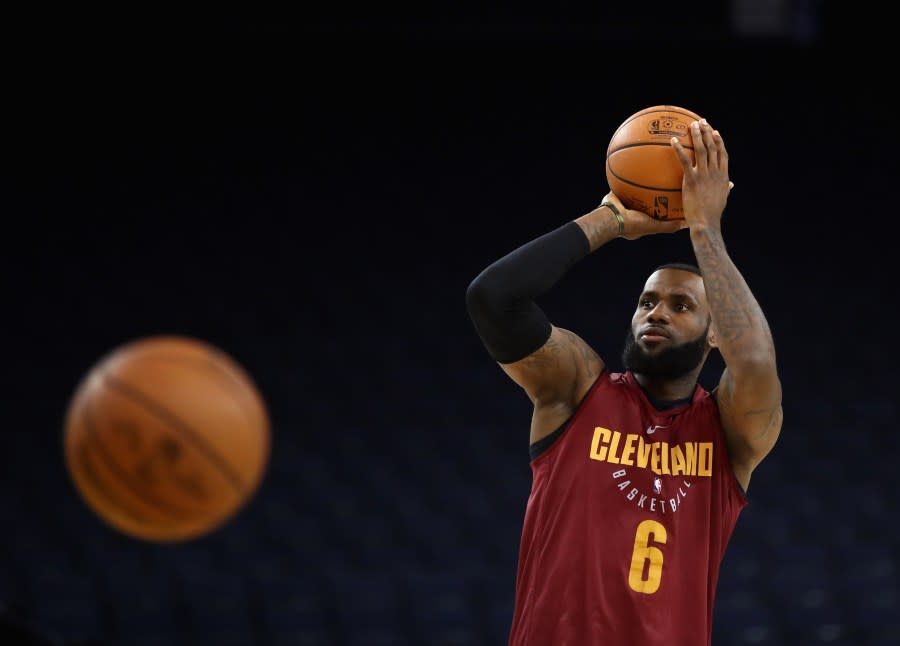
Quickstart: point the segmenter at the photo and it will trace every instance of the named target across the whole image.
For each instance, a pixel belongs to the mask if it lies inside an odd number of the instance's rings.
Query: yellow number
[[[666,544],[667,536],[665,527],[657,521],[645,520],[639,524],[637,528],[629,576],[629,585],[634,591],[647,594],[654,594],[660,586],[663,561],[663,553],[659,548],[649,545],[651,534],[655,543]]]

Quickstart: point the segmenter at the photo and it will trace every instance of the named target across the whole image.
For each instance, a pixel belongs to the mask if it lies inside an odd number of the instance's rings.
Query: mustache
[[[622,356],[622,361],[626,368],[634,373],[662,379],[675,379],[691,372],[701,365],[708,350],[708,341],[709,323],[706,328],[696,339],[679,344],[667,346],[652,356],[644,348],[637,343],[632,330],[628,331]]]

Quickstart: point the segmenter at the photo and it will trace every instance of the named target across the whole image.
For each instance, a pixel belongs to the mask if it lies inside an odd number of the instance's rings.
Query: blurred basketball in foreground
[[[90,508],[112,527],[135,538],[161,542],[182,541],[206,534],[228,521],[259,487],[270,453],[269,422],[264,402],[249,375],[231,357],[204,342],[184,337],[148,337],[116,348],[91,368],[80,383],[67,409],[64,432],[65,461],[75,486]]]
[[[693,159],[693,145],[690,133],[690,123],[700,119],[696,113],[676,106],[660,105],[644,109],[628,117],[616,131],[609,142],[606,159],[606,174],[609,187],[627,208],[638,210],[658,219],[683,219],[682,196],[683,171],[674,149],[670,142],[672,136],[677,137]]]

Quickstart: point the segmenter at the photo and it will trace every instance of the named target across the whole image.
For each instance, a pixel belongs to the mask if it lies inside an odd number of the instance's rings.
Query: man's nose
[[[648,321],[652,321],[656,322],[660,321],[665,322],[669,322],[669,314],[665,305],[660,302],[655,305],[647,314]]]

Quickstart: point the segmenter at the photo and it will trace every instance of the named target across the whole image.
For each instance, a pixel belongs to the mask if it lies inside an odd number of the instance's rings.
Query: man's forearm
[[[592,211],[576,219],[575,222],[581,227],[589,241],[590,247],[590,251],[593,252],[601,246],[618,237],[619,231],[619,225],[610,208],[604,205],[600,205]]]
[[[727,366],[734,372],[744,366],[764,364],[775,360],[774,344],[769,327],[762,310],[742,276],[727,253],[721,231],[713,227],[692,227],[690,233],[695,255],[702,273],[708,302],[718,336],[718,347]]]

